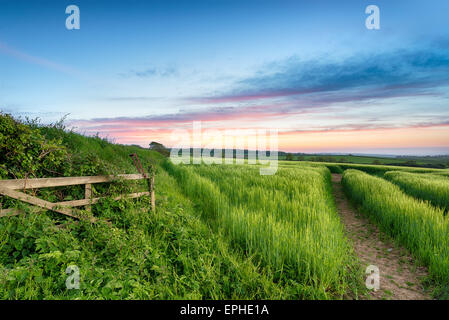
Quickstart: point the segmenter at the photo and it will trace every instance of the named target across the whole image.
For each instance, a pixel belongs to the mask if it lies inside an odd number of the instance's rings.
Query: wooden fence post
[[[85,199],[91,200],[92,198],[92,187],[90,183],[86,184],[85,185]],[[85,208],[88,212],[91,212],[91,205],[89,204],[90,205],[86,205]]]
[[[149,169],[150,178],[149,176],[148,178],[148,182],[150,194],[151,202],[151,208],[152,212],[155,212],[156,208],[155,203],[155,169],[154,165],[150,165],[148,169]]]

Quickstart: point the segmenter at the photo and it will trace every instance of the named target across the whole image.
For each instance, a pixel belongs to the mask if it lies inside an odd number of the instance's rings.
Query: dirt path
[[[399,248],[385,238],[383,234],[379,232],[376,226],[372,224],[365,218],[359,215],[347,199],[343,191],[341,180],[342,176],[338,174],[332,174],[333,192],[338,210],[340,214],[345,227],[348,238],[353,242],[354,249],[365,269],[368,265],[374,265],[378,267],[380,274],[380,289],[375,292],[371,292],[367,299],[419,300],[431,299],[430,295],[425,292],[421,284],[423,279],[427,274],[426,269],[414,266],[411,257],[403,248]]]

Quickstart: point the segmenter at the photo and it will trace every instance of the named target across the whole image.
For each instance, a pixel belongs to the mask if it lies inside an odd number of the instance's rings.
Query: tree
[[[150,146],[150,150],[152,150],[158,152],[167,158],[170,154],[169,148],[168,150],[163,144],[153,141],[154,142],[151,142],[149,146]]]
[[[286,156],[286,160],[289,161],[293,161],[294,159],[293,154],[291,153],[287,153]]]

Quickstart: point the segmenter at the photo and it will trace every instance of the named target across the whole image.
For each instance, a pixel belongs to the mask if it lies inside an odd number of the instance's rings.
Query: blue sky
[[[18,115],[42,118],[44,122],[55,121],[69,112],[68,120],[82,132],[90,134],[98,132],[119,142],[145,145],[158,139],[169,145],[168,136],[170,130],[190,127],[192,121],[203,121],[205,126],[219,128],[239,127],[278,128],[285,140],[281,140],[280,147],[292,151],[438,154],[449,153],[449,34],[449,1],[362,1],[192,1],[0,1],[0,109]],[[66,30],[65,25],[65,7],[71,4],[78,5],[81,13],[81,30]],[[372,3],[380,8],[381,30],[368,30],[365,26],[365,7]]]

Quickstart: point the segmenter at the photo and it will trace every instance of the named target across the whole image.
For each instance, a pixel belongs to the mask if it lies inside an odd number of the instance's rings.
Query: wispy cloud
[[[316,129],[294,130],[285,130],[280,132],[281,135],[302,134],[330,133],[337,133],[352,132],[365,131],[363,132],[372,131],[380,131],[396,129],[414,129],[437,128],[449,128],[449,119],[443,119],[439,121],[414,123],[412,124],[392,124],[374,123],[352,124],[339,124],[328,126],[324,126],[320,128]]]
[[[183,128],[190,128],[193,121],[211,122],[220,123],[231,128],[236,119],[248,123],[251,121],[259,122],[265,119],[272,121],[274,118],[285,119],[284,114],[271,112],[267,113],[257,113],[256,118],[250,107],[246,112],[237,112],[232,108],[221,108],[214,111],[210,110],[207,112],[188,112],[155,116],[143,117],[132,117],[100,118],[88,120],[71,120],[70,125],[76,127],[81,131],[93,133],[100,132],[116,133],[145,131],[152,130],[162,131],[166,133],[174,129]],[[280,134],[294,134],[319,133],[369,131],[377,130],[400,129],[406,128],[411,129],[426,128],[449,127],[449,117],[438,118],[431,121],[415,121],[408,123],[400,123],[384,121],[370,118],[362,119],[357,123],[343,121],[339,121],[322,125],[316,125],[303,129],[280,128]],[[328,119],[332,119],[331,115]]]
[[[143,101],[155,101],[163,99],[159,97],[135,96],[119,96],[117,97],[111,97],[105,98],[105,100],[112,101],[122,102]]]
[[[149,67],[142,70],[132,70],[128,72],[124,73],[119,73],[119,76],[124,77],[137,77],[141,78],[160,77],[164,77],[162,78],[179,75],[178,74],[178,70],[176,67],[172,66],[168,66],[164,67]]]
[[[268,128],[277,128],[282,140],[280,144],[289,150],[314,149],[316,144],[320,144],[320,148],[343,148],[373,146],[379,148],[382,143],[389,147],[414,146],[423,147],[432,143],[436,146],[448,146],[449,118],[443,115],[439,108],[447,99],[447,88],[449,84],[449,51],[441,40],[438,45],[417,49],[399,50],[368,55],[358,55],[340,60],[319,59],[306,61],[296,57],[270,63],[259,69],[253,76],[235,81],[230,89],[220,94],[193,98],[187,101],[192,104],[176,113],[138,117],[99,118],[88,120],[77,120],[72,123],[80,131],[91,133],[99,132],[117,138],[117,142],[146,144],[150,140],[160,140],[170,145],[169,138],[173,129],[190,129],[193,121],[203,121],[205,127],[226,128]],[[115,97],[118,102],[146,101],[147,97]],[[412,136],[418,129],[422,135],[419,139]],[[148,77],[158,73],[153,70],[149,70]],[[392,111],[392,106],[398,107]]]
[[[262,67],[253,76],[236,82],[233,88],[223,94],[206,97],[200,97],[192,100],[204,103],[219,103],[257,100],[277,97],[281,97],[317,103],[327,103],[368,100],[429,94],[435,94],[434,89],[449,84],[449,50],[443,46],[441,40],[439,45],[427,48],[404,50],[399,50],[383,53],[358,55],[350,57],[341,61],[330,61],[325,58],[305,61],[295,56],[285,60],[273,62]]]
[[[23,52],[4,43],[0,43],[0,53],[10,56],[19,60],[44,67],[74,76],[81,76],[80,72],[74,68],[61,64],[52,61],[41,57],[31,55],[27,53]]]
[[[97,118],[89,120],[72,120],[71,125],[98,130],[106,128],[110,129],[113,126],[131,126],[135,127],[139,126],[150,127],[170,127],[175,128],[181,125],[190,124],[194,121],[213,122],[218,122],[238,120],[260,120],[264,118],[271,118],[277,116],[282,116],[285,114],[275,106],[263,105],[240,107],[215,107],[199,110],[186,110],[176,113],[142,117],[127,117],[105,118]]]

